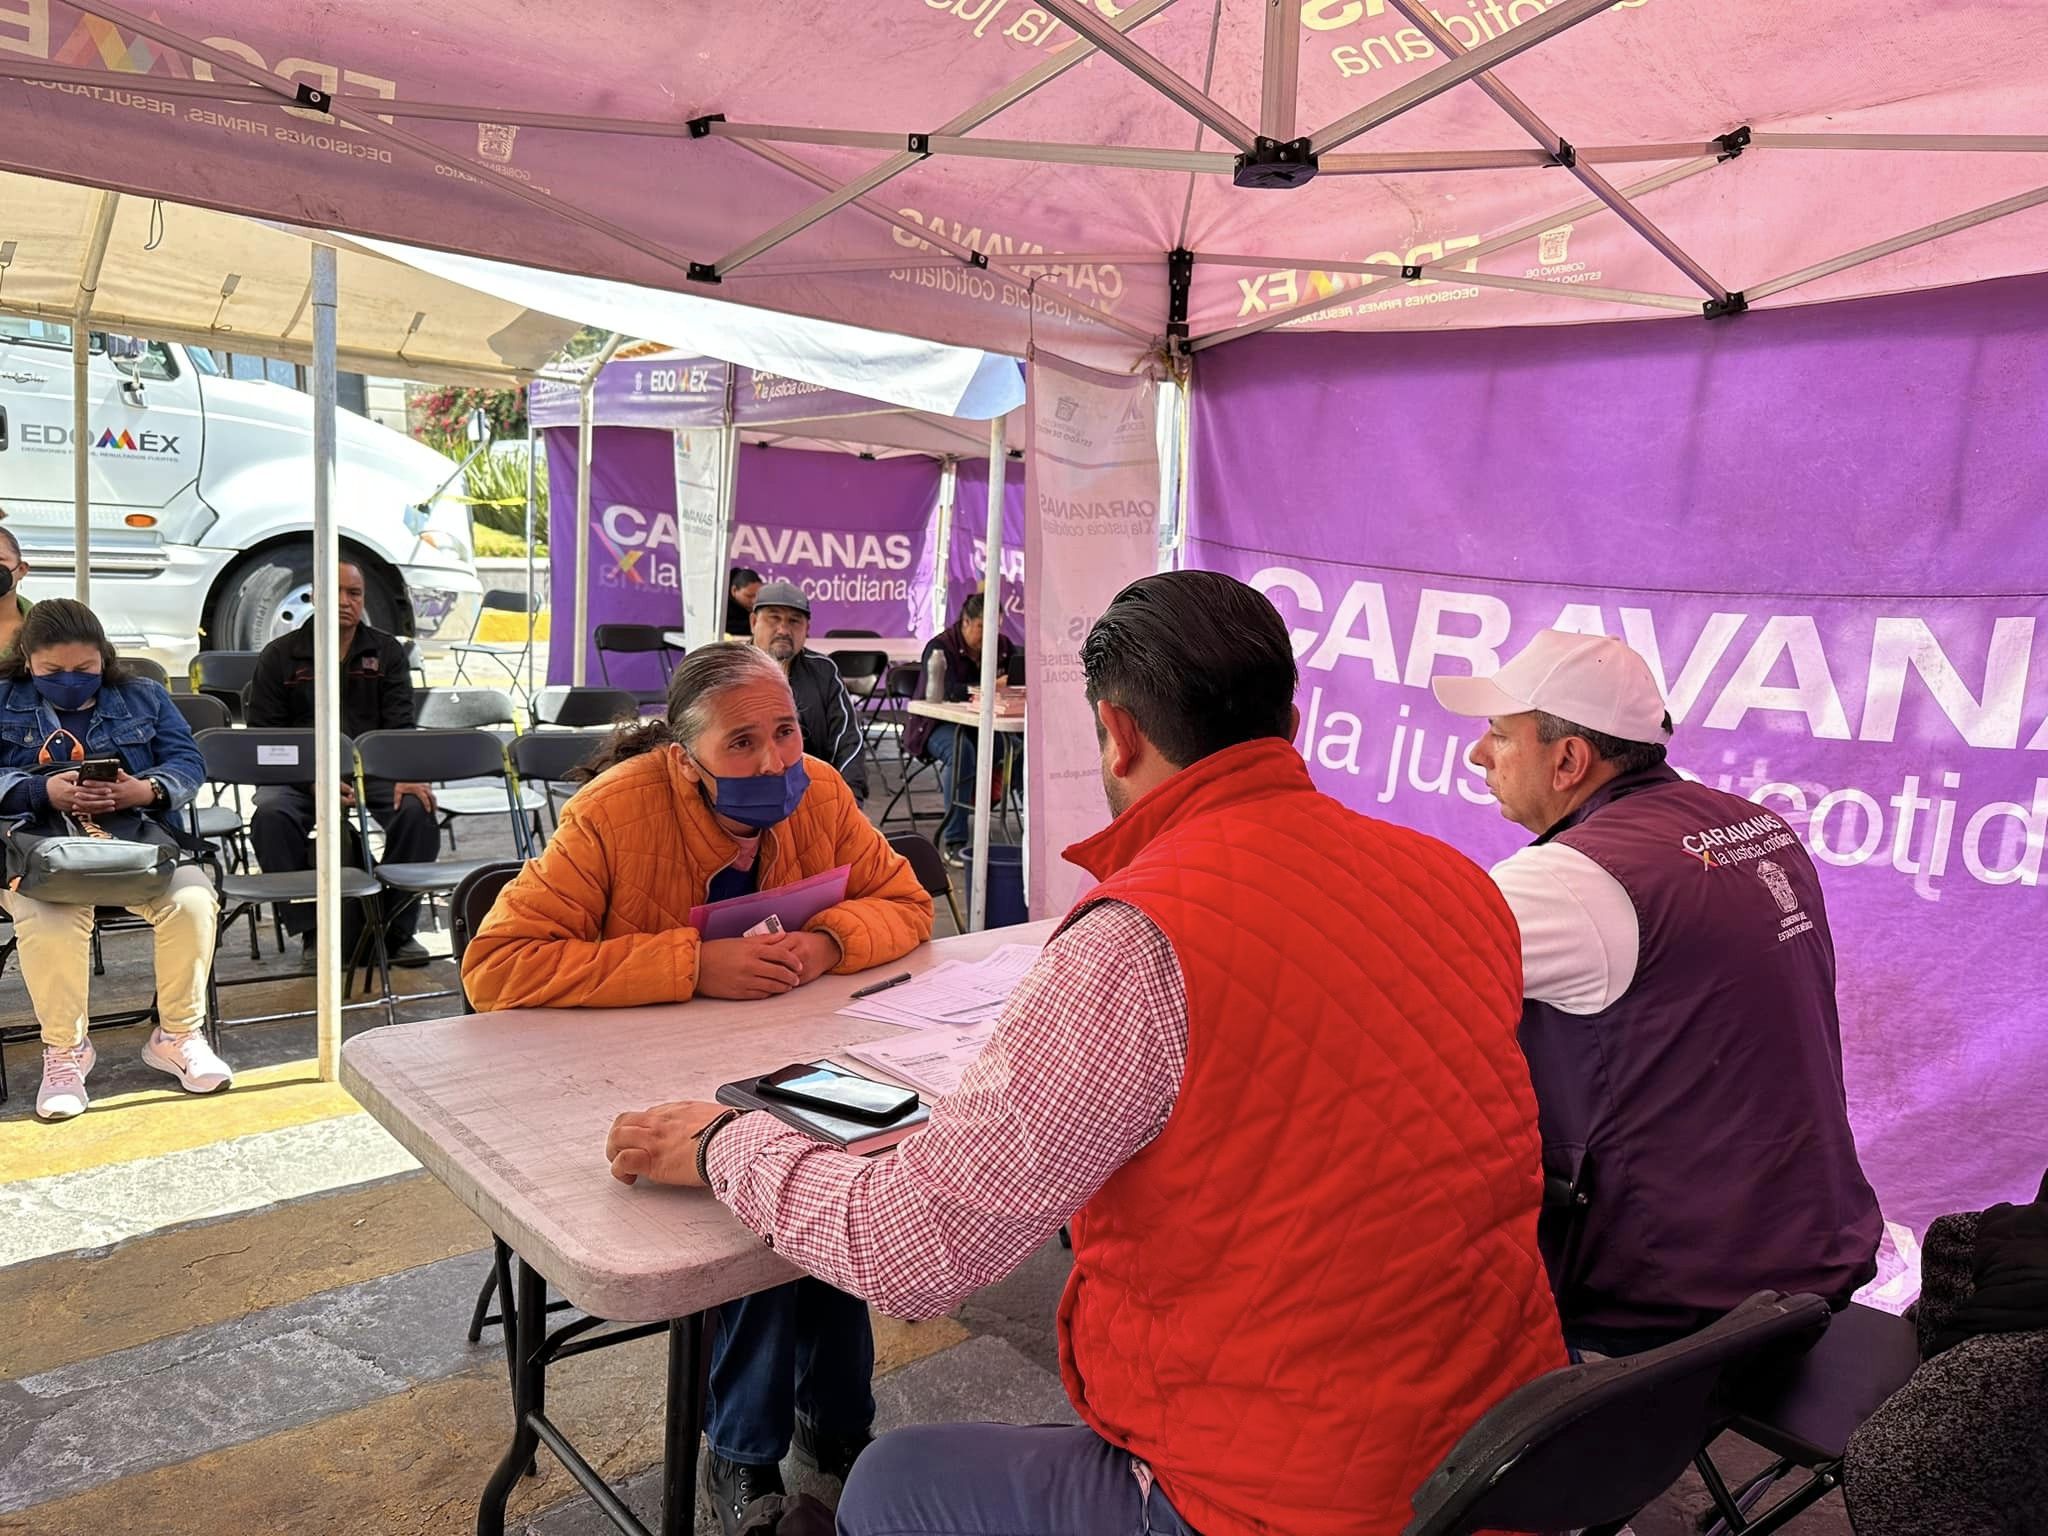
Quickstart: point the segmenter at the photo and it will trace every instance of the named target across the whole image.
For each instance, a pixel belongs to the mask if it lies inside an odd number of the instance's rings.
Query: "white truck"
[[[312,398],[288,387],[225,377],[210,352],[173,343],[117,341],[91,337],[89,424],[92,604],[118,650],[150,656],[179,674],[197,650],[253,650],[304,622],[311,612]],[[364,568],[369,623],[431,644],[469,638],[480,601],[468,515],[460,501],[438,497],[456,468],[450,460],[414,440],[347,411],[339,411],[334,507],[344,553]],[[75,574],[71,333],[63,324],[0,316],[0,507],[30,569],[23,593],[30,599],[73,595]]]

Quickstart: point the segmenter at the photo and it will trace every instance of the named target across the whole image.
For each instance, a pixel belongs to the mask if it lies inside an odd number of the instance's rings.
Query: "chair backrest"
[[[151,659],[138,656],[122,655],[117,658],[122,667],[135,676],[147,678],[164,686],[168,690],[170,680],[168,672],[162,665]]]
[[[506,775],[505,750],[499,739],[484,731],[473,729],[413,729],[368,731],[354,743],[364,776],[369,779],[436,782],[476,778],[502,778]]]
[[[189,678],[193,692],[209,692],[230,696],[239,695],[245,686],[252,682],[260,655],[258,651],[201,651],[192,658],[189,669]]]
[[[880,632],[867,629],[830,629],[825,632],[825,638],[880,638]]]
[[[488,915],[498,896],[524,866],[518,861],[496,861],[479,866],[464,876],[450,895],[449,903],[452,958],[459,969],[469,942]],[[471,1006],[465,991],[461,1000],[465,1010]]]
[[[843,680],[867,680],[880,677],[890,666],[886,651],[840,651],[832,653],[832,659]]]
[[[946,896],[951,888],[949,871],[939,850],[929,837],[917,832],[901,832],[889,835],[888,841],[892,849],[907,860],[914,875],[928,894],[938,897]]]
[[[923,671],[922,663],[903,662],[889,665],[885,687],[886,696],[893,700],[907,700],[917,696]]]
[[[1807,1350],[1828,1326],[1828,1306],[1817,1296],[1764,1293],[1751,1298],[1708,1328],[1665,1347],[1628,1358],[1596,1361],[1552,1371],[1510,1394],[1473,1425],[1411,1499],[1415,1514],[1402,1536],[1464,1536],[1484,1530],[1559,1531],[1626,1521],[1665,1490],[1734,1416],[1732,1383],[1767,1357]]]
[[[640,706],[635,694],[625,690],[585,686],[581,687],[550,687],[541,690],[534,702],[534,718],[541,724],[577,728],[612,725],[638,718]]]
[[[497,689],[448,687],[416,690],[414,694],[415,724],[423,728],[480,728],[516,725],[516,704],[508,693]]]
[[[217,697],[193,693],[173,693],[170,698],[194,734],[207,729],[227,729],[232,723],[232,715],[225,703]]]
[[[625,654],[659,652],[677,650],[667,639],[668,631],[659,626],[636,624],[601,624],[593,631],[593,643],[596,650]]]
[[[483,609],[524,614],[538,611],[540,602],[537,596],[531,597],[525,592],[515,589],[489,589],[484,593],[481,605]]]
[[[550,731],[519,735],[511,744],[511,757],[515,771],[522,780],[529,782],[566,783],[572,771],[584,764],[606,744],[610,737],[594,732]]]
[[[195,738],[211,783],[250,786],[309,785],[315,780],[317,734],[309,728],[233,728],[211,727],[198,731]],[[355,743],[345,736],[340,738],[342,774],[345,781],[353,777]]]

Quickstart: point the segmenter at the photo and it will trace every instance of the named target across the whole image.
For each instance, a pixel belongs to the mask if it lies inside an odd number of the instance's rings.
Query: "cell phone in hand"
[[[79,765],[77,772],[81,782],[112,784],[117,781],[122,770],[120,760],[113,757],[87,759]]]
[[[915,1092],[817,1063],[796,1063],[760,1078],[755,1085],[759,1093],[814,1109],[872,1124],[888,1125],[914,1110],[920,1101]]]

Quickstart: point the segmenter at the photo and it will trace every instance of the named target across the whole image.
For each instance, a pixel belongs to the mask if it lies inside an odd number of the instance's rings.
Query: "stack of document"
[[[843,1053],[915,1089],[928,1098],[943,1098],[955,1093],[966,1070],[980,1054],[996,1027],[992,1021],[957,1030],[927,1030],[911,1035],[898,1034],[884,1040],[846,1047]]]
[[[853,1002],[839,1011],[844,1015],[920,1030],[958,1030],[971,1025],[993,1022],[1039,956],[1039,945],[1006,944],[978,962],[948,962],[907,983]]]

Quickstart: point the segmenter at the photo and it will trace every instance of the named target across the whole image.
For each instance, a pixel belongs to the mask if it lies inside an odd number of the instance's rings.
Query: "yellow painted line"
[[[95,1098],[84,1116],[51,1125],[29,1117],[0,1123],[0,1184],[141,1160],[273,1130],[359,1113],[359,1106],[339,1085],[319,1082],[315,1063],[309,1060],[241,1071],[230,1090],[210,1096],[188,1095],[167,1077],[163,1088]]]

